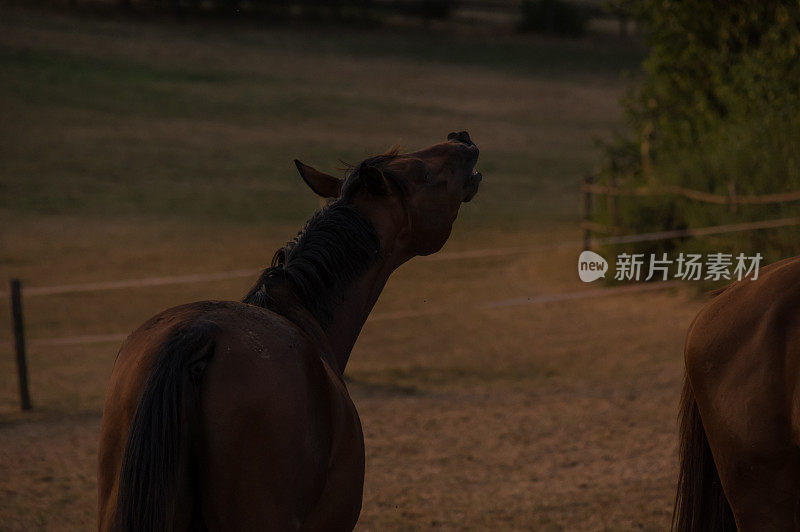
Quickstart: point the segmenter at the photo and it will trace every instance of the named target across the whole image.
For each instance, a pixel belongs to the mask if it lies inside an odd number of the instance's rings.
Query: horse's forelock
[[[349,200],[353,193],[360,188],[361,182],[361,178],[359,174],[359,170],[363,165],[375,167],[380,170],[386,179],[390,182],[405,196],[408,192],[408,187],[404,179],[399,175],[387,168],[388,163],[400,155],[402,150],[400,144],[395,144],[382,154],[376,155],[366,159],[356,165],[347,165],[344,184],[342,190],[342,197]]]

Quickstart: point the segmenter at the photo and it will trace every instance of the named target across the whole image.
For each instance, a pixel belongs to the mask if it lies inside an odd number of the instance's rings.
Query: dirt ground
[[[407,360],[386,360],[373,344],[381,322],[368,324],[365,341],[354,355],[349,385],[363,420],[367,454],[365,498],[358,530],[633,530],[664,530],[669,522],[676,471],[676,406],[680,388],[682,327],[697,309],[698,302],[678,293],[653,293],[504,309],[480,320],[490,331],[467,331],[451,340],[460,348],[450,351],[446,361],[411,352]],[[71,415],[39,413],[30,418],[9,419],[0,425],[0,519],[4,530],[83,530],[94,527],[96,443],[101,416],[91,412]],[[484,335],[505,322],[502,334],[511,336],[491,346]],[[424,337],[436,324],[421,318],[417,332]],[[369,370],[377,358],[384,359],[384,371]],[[497,352],[507,344],[517,346],[513,353]],[[404,345],[393,348],[402,355]]]
[[[642,397],[585,396],[569,393],[547,396],[537,393],[422,394],[410,396],[384,391],[364,391],[357,388],[355,393],[365,430],[367,454],[366,492],[359,530],[406,530],[429,529],[454,530],[662,530],[667,527],[671,506],[669,487],[674,477],[674,442],[672,409],[656,407],[658,402],[669,403],[671,396],[663,390]],[[86,530],[94,523],[96,442],[100,419],[95,413],[2,426],[2,521],[4,530]],[[648,418],[665,416],[664,429],[655,430]],[[8,515],[10,506],[26,508],[30,511]],[[55,493],[59,496],[51,504],[42,504]]]

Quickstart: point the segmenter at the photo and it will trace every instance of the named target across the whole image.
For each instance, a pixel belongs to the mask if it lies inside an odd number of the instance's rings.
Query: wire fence
[[[422,261],[453,261],[507,256],[531,253],[540,253],[561,249],[589,249],[593,246],[621,243],[653,241],[688,236],[704,236],[790,226],[800,224],[800,217],[688,229],[603,237],[579,240],[564,241],[548,245],[476,249],[454,252],[446,252],[416,259]],[[45,286],[21,287],[21,293],[25,298],[73,293],[82,293],[208,282],[253,277],[261,273],[262,269],[238,269],[227,271],[185,275],[102,281],[78,284],[69,284]],[[60,338],[40,338],[31,340],[31,345],[71,345],[85,343],[114,342],[124,339],[125,335],[110,332],[109,334],[89,335]],[[528,302],[532,304],[578,298],[589,292],[582,290],[574,293],[525,296],[514,300]],[[376,321],[413,317],[429,314],[430,310],[417,311],[404,311],[371,315],[371,320]],[[487,308],[503,307],[503,301],[486,303]],[[617,288],[603,290],[610,294],[620,293]],[[0,298],[9,298],[9,293],[0,292]]]
[[[24,320],[22,310],[22,298],[52,295],[119,290],[226,280],[257,276],[261,269],[241,269],[228,271],[176,276],[102,281],[78,284],[24,287],[18,279],[11,280],[11,291],[0,294],[0,298],[11,298],[12,314],[13,348],[17,363],[22,410],[30,409],[30,400],[27,394],[27,370],[25,358],[25,345]],[[544,252],[559,249],[589,249],[594,245],[651,241],[690,236],[701,236],[784,227],[800,224],[800,217],[678,230],[602,237],[598,238],[585,233],[582,240],[563,241],[549,245],[478,249],[455,252],[447,252],[418,259],[424,261],[449,261],[508,256],[519,254]],[[504,308],[604,297],[661,290],[678,286],[683,281],[668,281],[606,288],[587,288],[564,293],[536,294],[474,304],[471,310],[486,311]],[[37,338],[30,340],[30,346],[39,347],[117,343],[123,341],[127,334],[111,332],[103,334],[50,338]],[[399,320],[448,313],[453,309],[440,307],[416,310],[374,313],[369,317],[369,321]],[[584,193],[609,192],[595,187],[584,187]]]
[[[758,195],[738,194],[735,182],[731,181],[728,185],[728,193],[723,195],[671,185],[635,187],[619,186],[613,181],[609,184],[597,184],[595,176],[587,175],[581,187],[583,198],[583,213],[581,225],[583,230],[583,245],[587,250],[592,246],[593,234],[605,234],[614,236],[596,240],[606,243],[626,243],[726,233],[731,232],[794,226],[800,224],[800,217],[790,217],[701,228],[676,230],[655,233],[635,234],[624,234],[629,231],[619,223],[617,198],[622,196],[635,197],[676,196],[703,203],[728,206],[731,212],[735,213],[740,207],[748,205],[779,205],[785,203],[800,201],[800,191]],[[592,219],[593,212],[597,196],[606,198],[606,207],[609,224],[598,223]],[[650,238],[651,235],[663,235],[659,238]]]

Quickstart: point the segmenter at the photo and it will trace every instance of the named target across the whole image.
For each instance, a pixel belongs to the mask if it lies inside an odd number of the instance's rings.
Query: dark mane
[[[335,201],[312,216],[294,239],[275,252],[271,266],[264,271],[254,286],[244,298],[242,302],[269,308],[270,289],[290,283],[294,293],[325,330],[330,323],[335,309],[342,301],[345,290],[354,279],[365,271],[380,255],[380,242],[371,222],[353,206],[341,201]]]

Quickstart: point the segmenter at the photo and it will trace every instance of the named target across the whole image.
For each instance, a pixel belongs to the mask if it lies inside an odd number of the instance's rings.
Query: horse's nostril
[[[450,140],[455,140],[469,145],[473,144],[467,131],[462,131],[460,132],[452,132],[448,134],[447,139]]]

